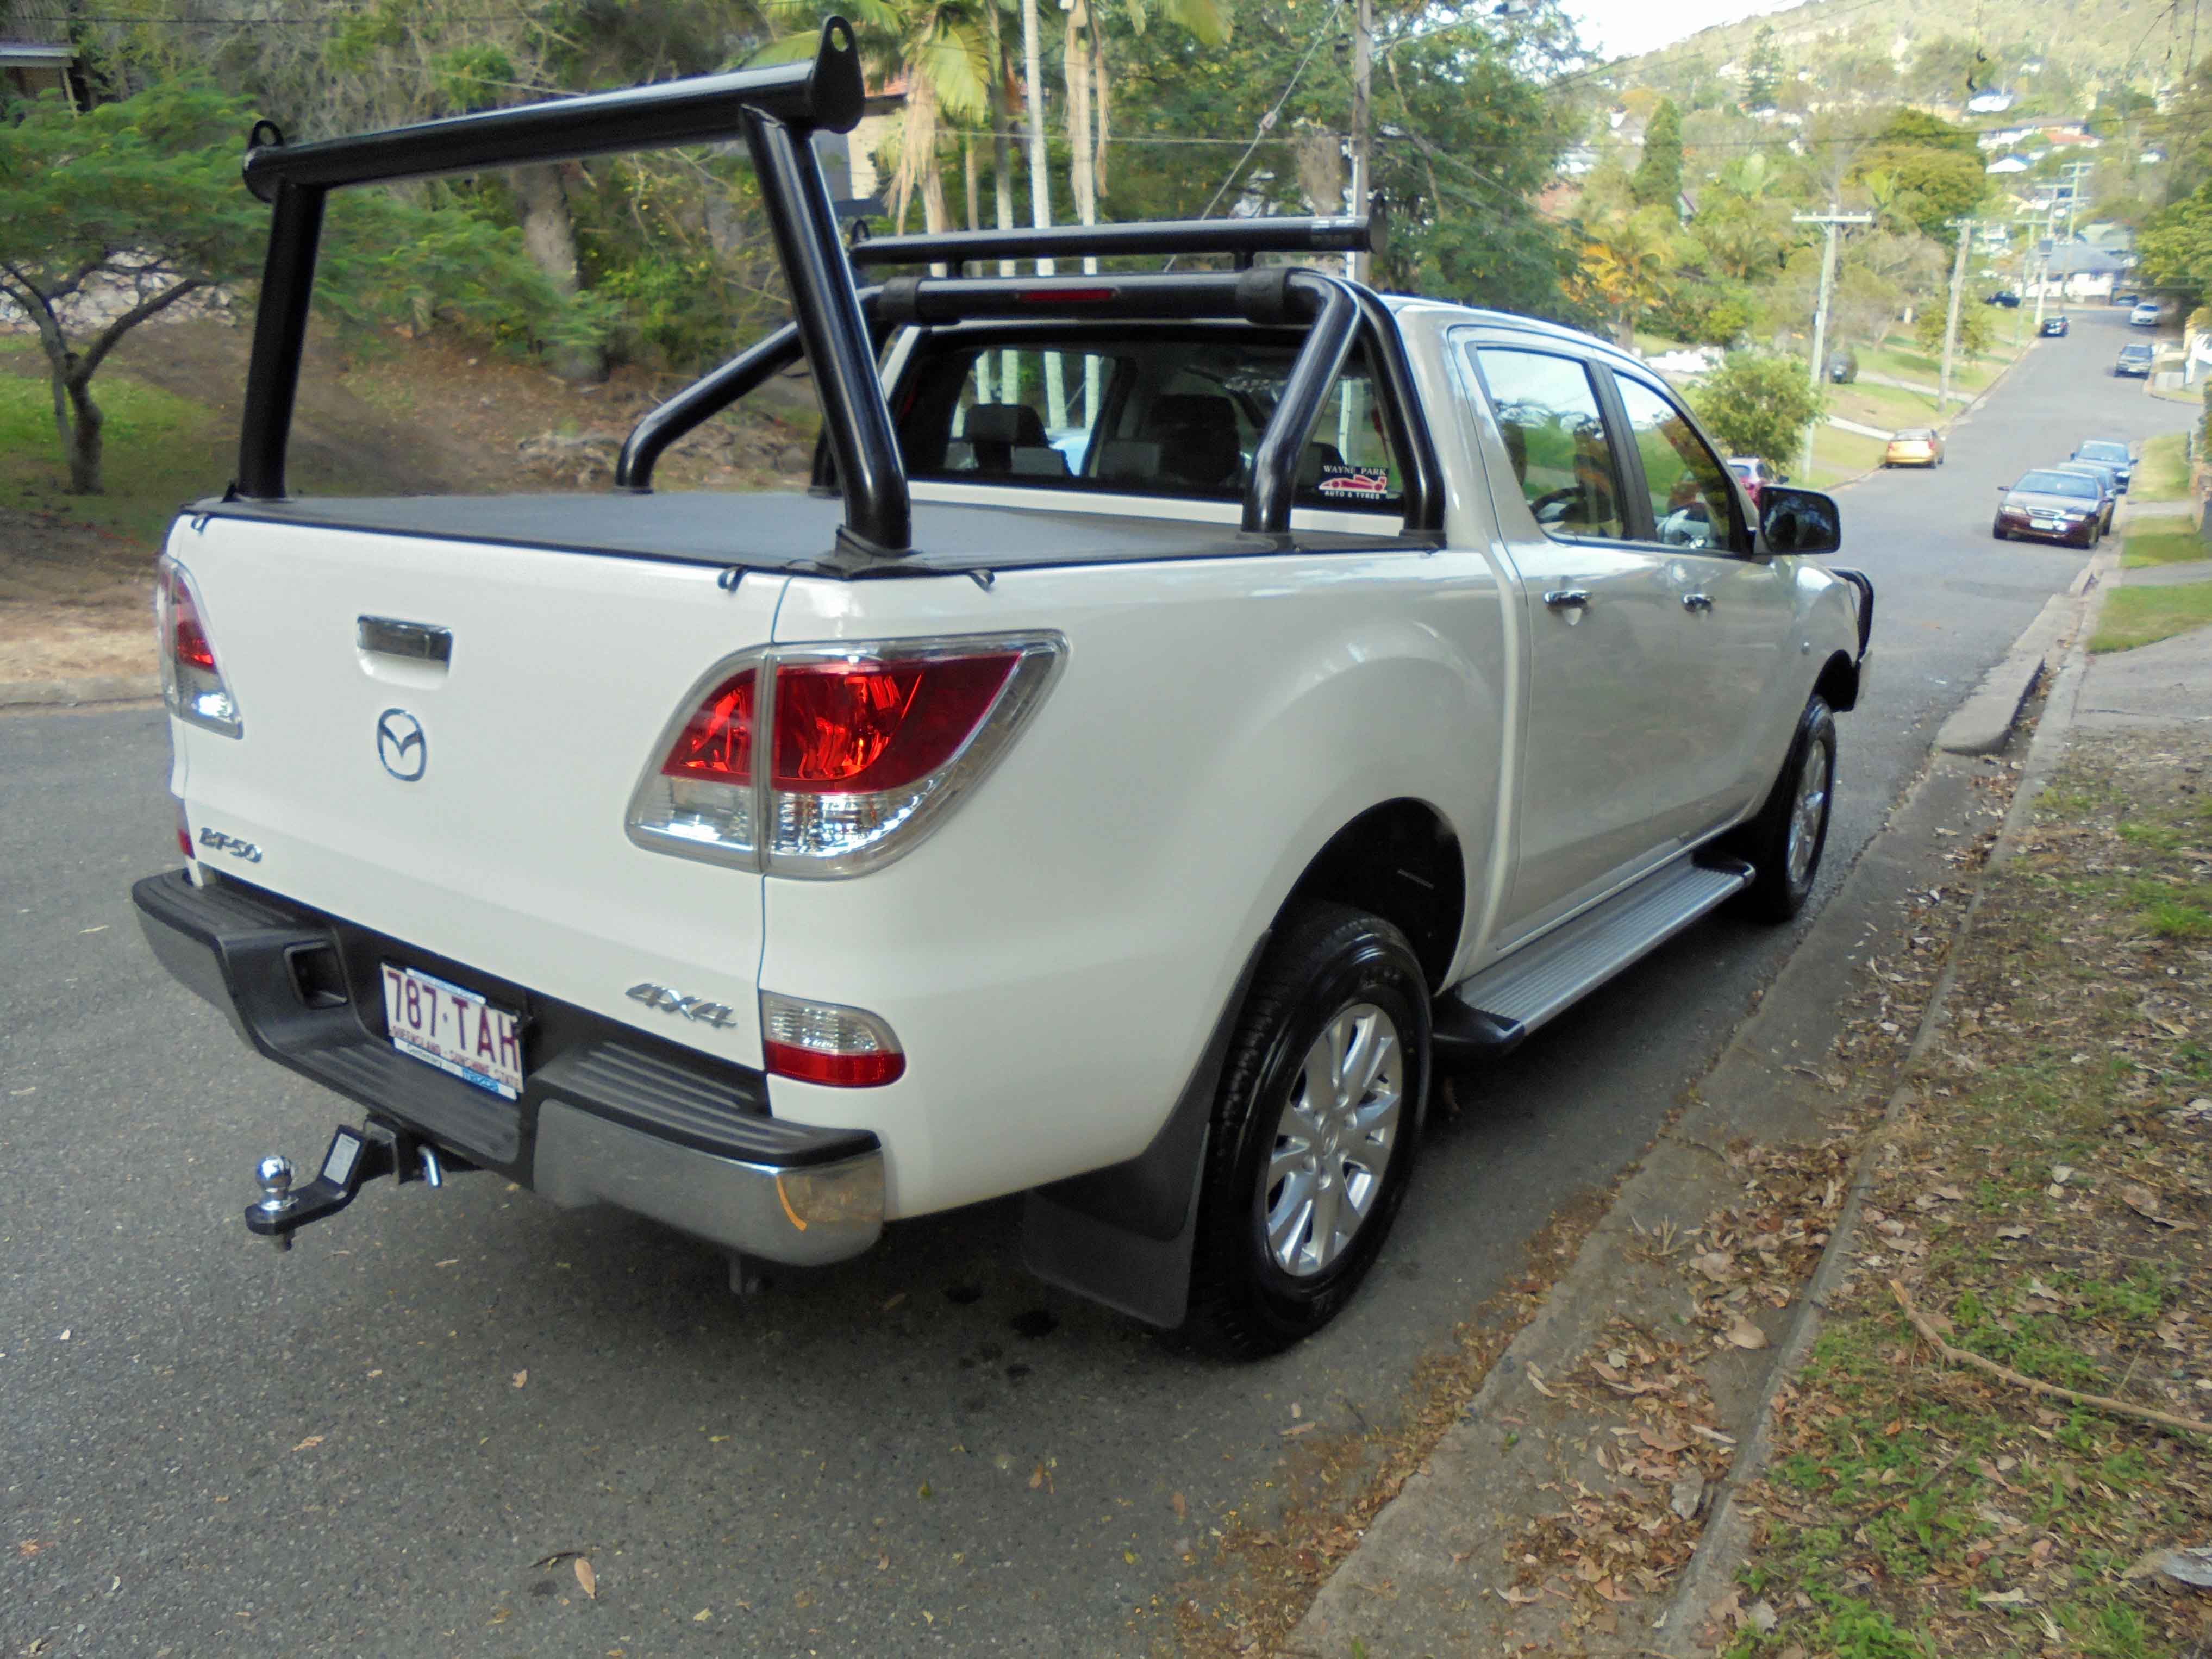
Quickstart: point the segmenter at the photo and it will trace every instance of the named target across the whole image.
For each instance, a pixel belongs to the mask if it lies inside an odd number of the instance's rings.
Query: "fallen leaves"
[[[2197,1231],[2197,1224],[2180,1219],[2165,1212],[2165,1207],[2160,1198],[2147,1188],[2139,1184],[2123,1184],[2118,1190],[2119,1198],[2130,1209],[2160,1227],[2177,1231]]]
[[[1740,1311],[1733,1318],[1724,1334],[1727,1341],[1731,1345],[1741,1349],[1753,1351],[1765,1348],[1770,1344],[1766,1334],[1757,1325]]]
[[[295,1453],[309,1450],[323,1445],[325,1442],[326,1436],[317,1434],[306,1437],[290,1449]]]
[[[512,1376],[512,1387],[516,1389],[522,1389],[527,1385],[529,1372],[525,1369],[514,1372]]]
[[[589,1559],[580,1554],[574,1559],[574,1573],[579,1586],[586,1598],[596,1601],[599,1594],[595,1571]]]

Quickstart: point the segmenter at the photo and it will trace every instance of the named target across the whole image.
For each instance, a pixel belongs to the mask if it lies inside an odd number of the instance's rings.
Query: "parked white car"
[[[1828,828],[1840,712],[1859,697],[1873,591],[1813,557],[1838,545],[1832,500],[1770,483],[1758,514],[1668,385],[1602,341],[1529,319],[1376,293],[1309,268],[1042,278],[896,277],[859,294],[804,135],[858,118],[858,59],[836,22],[817,61],[249,155],[247,179],[276,204],[236,488],[179,518],[162,564],[161,618],[184,866],[136,889],[154,949],[264,1053],[362,1106],[306,1184],[270,1159],[248,1225],[282,1240],[346,1205],[368,1176],[490,1169],[564,1206],[617,1205],[749,1257],[819,1264],[869,1249],[887,1221],[1025,1193],[1025,1255],[1040,1274],[1163,1326],[1195,1321],[1231,1350],[1265,1352],[1325,1324],[1373,1262],[1408,1188],[1436,1065],[1500,1051],[1724,900],[1782,921],[1806,902]],[[605,495],[343,500],[289,495],[283,467],[319,192],[350,182],[727,133],[749,137],[795,299],[795,321],[646,419]],[[825,413],[817,491],[744,496],[651,492],[660,448],[805,352]],[[1364,240],[1363,222],[1254,220],[884,240],[851,258],[890,268],[1032,255],[1315,252]]]

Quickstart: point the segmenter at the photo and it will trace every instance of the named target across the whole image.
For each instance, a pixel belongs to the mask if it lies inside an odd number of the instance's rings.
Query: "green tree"
[[[1645,131],[1642,157],[1631,179],[1631,196],[1638,207],[1663,207],[1678,214],[1683,184],[1683,141],[1680,113],[1672,99],[1661,100]]]
[[[1796,358],[1775,354],[1737,352],[1690,390],[1690,399],[1694,410],[1729,454],[1760,457],[1778,466],[1785,465],[1802,450],[1805,432],[1825,410],[1826,397],[1809,384],[1804,363]]]
[[[2212,293],[2212,181],[2206,182],[2193,196],[2165,208],[2152,217],[2139,240],[2142,277],[2150,286],[2185,291],[2192,302]]]
[[[1898,110],[1871,142],[1853,160],[1845,178],[1875,191],[1887,217],[1905,220],[1948,249],[1955,245],[1957,231],[1951,222],[1970,216],[1989,195],[1989,183],[1974,133],[1917,110]]]
[[[1784,66],[1771,24],[1762,23],[1757,31],[1747,62],[1743,107],[1754,112],[1775,108],[1777,93],[1784,78]]]
[[[1988,307],[1973,302],[1971,295],[1962,296],[1957,338],[1958,350],[1970,356],[1988,351],[1994,341],[1994,327]],[[1948,301],[1924,305],[1915,319],[1913,331],[1915,342],[1924,352],[1940,358],[1948,326]]]
[[[125,334],[206,289],[245,282],[259,270],[269,214],[239,182],[240,140],[251,121],[246,106],[197,84],[165,80],[130,98],[77,114],[57,99],[0,110],[8,142],[0,167],[0,292],[29,316],[48,362],[56,431],[75,494],[101,492],[104,417],[91,388],[97,372]],[[523,331],[542,340],[592,337],[602,319],[565,301],[524,252],[520,235],[455,209],[420,209],[375,190],[348,192],[332,204],[317,294],[325,309],[357,319],[458,314],[486,332]]]

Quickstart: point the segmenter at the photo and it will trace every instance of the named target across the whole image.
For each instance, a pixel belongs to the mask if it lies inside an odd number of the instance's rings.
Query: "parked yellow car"
[[[1944,447],[1940,434],[1930,428],[1915,428],[1898,431],[1888,441],[1882,464],[1883,467],[1905,466],[1936,467],[1943,465]]]

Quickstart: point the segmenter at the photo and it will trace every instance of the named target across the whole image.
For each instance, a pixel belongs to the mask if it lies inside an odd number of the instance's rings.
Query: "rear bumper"
[[[566,1207],[611,1204],[746,1255],[805,1266],[861,1254],[879,1237],[885,1206],[882,1149],[866,1130],[812,1128],[770,1117],[763,1075],[662,1043],[583,1011],[228,879],[198,887],[182,870],[140,880],[132,895],[149,947],[174,978],[218,1008],[256,1050],[470,1161],[496,1170]],[[465,982],[523,1015],[526,1087],[513,1103],[439,1072],[393,1049],[384,1030],[379,964],[391,959]]]

